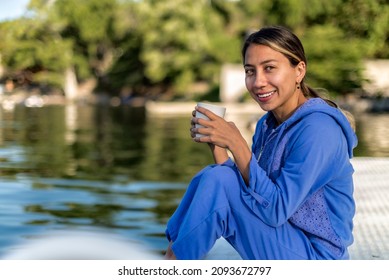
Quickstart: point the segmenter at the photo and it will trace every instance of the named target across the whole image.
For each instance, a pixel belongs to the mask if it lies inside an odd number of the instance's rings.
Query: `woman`
[[[195,108],[211,120],[192,118],[191,136],[197,142],[209,144],[216,164],[206,167],[193,178],[179,206],[167,224],[166,234],[170,243],[165,256],[168,259],[203,259],[219,237],[223,237],[234,247],[243,259],[349,259],[348,248],[353,242],[352,230],[355,207],[353,196],[353,168],[350,161],[357,139],[350,122],[334,103],[320,98],[318,94],[304,83],[307,65],[303,47],[299,39],[287,29],[282,27],[266,27],[250,35],[246,40],[242,50],[246,86],[251,96],[266,113],[257,123],[251,150],[235,125],[202,108]],[[205,128],[195,128],[195,124],[202,124]],[[196,132],[206,136],[197,139]],[[233,156],[233,160],[228,157],[227,149]]]

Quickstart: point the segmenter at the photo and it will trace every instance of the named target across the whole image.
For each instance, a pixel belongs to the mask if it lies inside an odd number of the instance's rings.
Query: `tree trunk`
[[[75,71],[73,66],[69,66],[65,71],[65,74],[64,91],[66,99],[71,100],[69,101],[74,101],[77,99],[78,93],[78,84]]]

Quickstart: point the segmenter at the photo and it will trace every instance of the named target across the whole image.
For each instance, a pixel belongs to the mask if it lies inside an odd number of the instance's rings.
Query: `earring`
[[[297,83],[297,89],[300,89],[300,85],[301,84]]]

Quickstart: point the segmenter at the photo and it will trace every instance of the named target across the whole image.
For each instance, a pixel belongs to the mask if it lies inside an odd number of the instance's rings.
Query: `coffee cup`
[[[220,117],[224,118],[226,110],[226,108],[225,107],[209,103],[201,102],[197,103],[198,108],[199,107],[202,107],[212,112],[216,115]],[[207,120],[209,120],[209,118],[205,115],[197,111],[195,117]],[[196,128],[200,128],[205,127],[199,124],[196,124],[195,126]],[[196,136],[197,137],[201,137],[205,135],[197,133]]]

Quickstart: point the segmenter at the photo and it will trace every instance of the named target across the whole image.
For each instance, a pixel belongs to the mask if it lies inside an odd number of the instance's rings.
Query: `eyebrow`
[[[266,64],[272,62],[277,62],[277,60],[275,59],[269,59],[264,61],[263,61],[259,64],[261,65]],[[244,63],[244,67],[253,67],[254,65],[246,63],[245,65]]]

